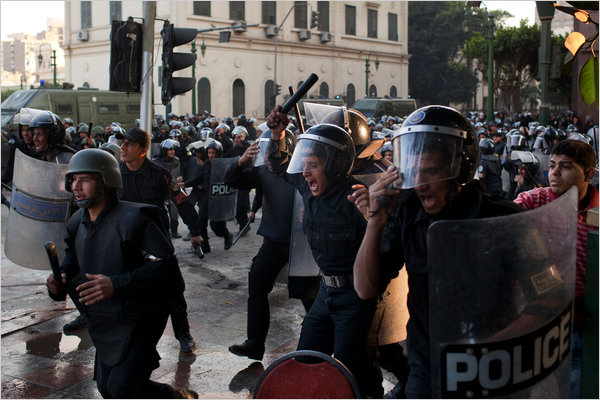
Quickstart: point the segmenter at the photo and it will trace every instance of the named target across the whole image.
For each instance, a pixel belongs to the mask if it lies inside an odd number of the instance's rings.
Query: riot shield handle
[[[58,282],[62,282],[62,275],[61,275],[59,263],[57,255],[55,243],[51,241],[47,241],[44,245],[45,249],[47,253],[54,277]]]

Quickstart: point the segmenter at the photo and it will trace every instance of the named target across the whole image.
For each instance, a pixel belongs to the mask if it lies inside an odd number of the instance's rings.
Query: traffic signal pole
[[[140,127],[147,132],[150,133],[152,129],[152,97],[153,75],[152,65],[154,42],[154,22],[156,14],[156,1],[143,1],[143,45],[142,68],[141,94],[140,115]],[[150,157],[150,152],[148,151],[147,156]]]

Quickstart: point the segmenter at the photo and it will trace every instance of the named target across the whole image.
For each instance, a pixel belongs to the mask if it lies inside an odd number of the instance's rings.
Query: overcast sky
[[[64,18],[64,1],[30,1],[0,0],[0,17],[1,15],[0,27],[2,39],[5,39],[7,34],[12,33],[23,32],[35,34],[46,29],[46,21],[48,17],[53,17]],[[508,11],[516,17],[506,22],[509,26],[518,26],[520,19],[524,18],[528,18],[531,25],[535,20],[535,1],[487,1],[483,3],[491,10],[500,9]]]

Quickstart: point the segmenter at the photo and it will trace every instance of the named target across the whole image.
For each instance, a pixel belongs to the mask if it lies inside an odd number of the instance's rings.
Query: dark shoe
[[[187,233],[189,234],[181,240],[186,241],[190,241],[192,236],[191,237],[191,233]]]
[[[205,242],[205,244],[201,245],[202,250],[204,254],[210,253],[211,252],[211,248],[209,244]]]
[[[188,336],[181,339],[179,339],[180,345],[180,349],[182,353],[187,354],[193,353],[196,348],[196,344],[192,337],[188,333]]]
[[[246,357],[257,360],[262,360],[264,355],[265,349],[264,344],[259,344],[254,342],[250,340],[246,340],[245,342],[240,345],[235,344],[229,347],[229,351],[234,354],[238,356]]]
[[[192,390],[183,388],[179,389],[173,388],[173,398],[190,399],[195,399],[199,398],[198,393]]]
[[[228,232],[225,237],[224,242],[224,250],[227,250],[231,248],[233,243],[233,235],[229,232]]]
[[[86,318],[82,315],[80,314],[79,316],[72,321],[68,323],[66,323],[63,327],[63,332],[71,332],[86,328]]]
[[[171,232],[171,238],[174,239],[178,239],[182,237],[181,235],[180,235],[176,232]]]

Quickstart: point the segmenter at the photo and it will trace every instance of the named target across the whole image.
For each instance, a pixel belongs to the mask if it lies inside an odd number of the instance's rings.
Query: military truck
[[[96,125],[104,127],[116,121],[120,122],[124,129],[130,129],[135,127],[135,120],[140,118],[140,93],[131,93],[94,90],[37,89],[21,90],[12,93],[1,105],[1,125],[3,130],[9,130],[16,129],[12,121],[15,114],[23,107],[52,111],[63,119],[70,118],[77,124],[81,122],[87,123],[92,122]]]
[[[415,99],[382,98],[363,98],[358,100],[350,107],[359,111],[368,118],[372,118],[378,120],[382,115],[405,117],[417,109]]]

